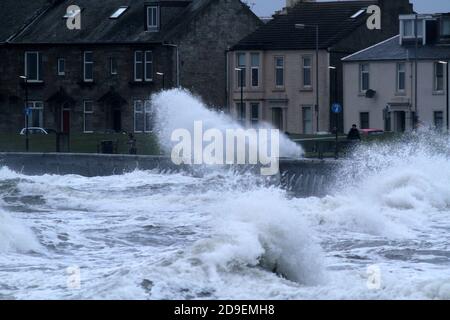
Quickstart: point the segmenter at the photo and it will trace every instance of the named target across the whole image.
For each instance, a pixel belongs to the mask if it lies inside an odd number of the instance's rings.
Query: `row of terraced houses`
[[[285,7],[268,19],[261,20],[241,0],[110,0],[105,2],[84,0],[2,0],[2,12],[6,13],[0,23],[0,131],[18,132],[28,119],[28,126],[52,128],[61,133],[78,132],[149,132],[154,129],[150,95],[164,88],[186,87],[213,108],[220,108],[228,112],[245,126],[255,126],[262,122],[269,122],[286,133],[307,134],[337,129],[343,132],[355,123],[361,128],[377,128],[389,131],[406,131],[421,123],[441,128],[448,126],[449,114],[448,77],[448,62],[450,58],[450,14],[417,15],[408,0],[380,0],[320,2],[303,0],[288,0]],[[372,4],[380,7],[381,29],[369,29],[366,23],[369,16],[367,10]],[[66,9],[71,5],[77,5],[80,9],[81,29],[69,30],[66,25],[71,16]],[[334,117],[331,111],[331,104],[342,104],[343,112]],[[28,93],[28,118],[23,112]]]

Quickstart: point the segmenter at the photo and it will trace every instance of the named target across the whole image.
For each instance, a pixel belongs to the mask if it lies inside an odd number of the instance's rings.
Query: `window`
[[[89,51],[85,51],[87,52],[84,52],[84,81],[87,82],[92,82],[93,80],[93,53]]]
[[[93,102],[91,101],[84,101],[84,133],[93,133],[94,130],[93,125],[93,111],[94,113],[93,106]]]
[[[152,132],[153,130],[153,118],[151,102],[150,100],[146,100],[144,104],[144,131],[147,132]]]
[[[151,104],[151,100],[134,100],[134,132],[153,132],[153,116]]]
[[[122,6],[118,8],[110,17],[112,19],[116,19],[120,17],[128,8],[128,6]]]
[[[251,103],[251,121],[252,127],[257,127],[259,122],[259,103]]]
[[[312,73],[311,74],[312,66],[312,61],[311,57],[304,57],[302,58],[303,70],[303,87],[311,87],[312,85],[312,81],[311,77]]]
[[[398,63],[397,66],[397,91],[400,92],[404,92],[406,88],[406,67],[405,63]]]
[[[140,100],[135,100],[134,103],[134,131],[137,132],[142,132],[145,130],[144,129],[143,102]]]
[[[442,130],[444,126],[444,113],[441,111],[435,111],[434,114],[434,125],[437,130]]]
[[[145,51],[145,81],[152,81],[153,79],[153,56],[152,51]]]
[[[406,20],[402,20],[402,34],[403,38],[414,38],[416,37],[415,30],[414,26],[416,21],[415,19],[410,19]],[[423,22],[425,22],[421,19],[417,19],[417,35],[420,39],[423,35]]]
[[[369,65],[367,64],[361,64],[360,67],[360,91],[363,92],[364,92],[370,89]]]
[[[367,112],[361,112],[360,115],[360,128],[363,129],[369,129],[370,127],[369,117],[369,113]]]
[[[441,35],[443,36],[450,37],[450,17],[446,17],[442,19],[441,26]]]
[[[134,63],[134,81],[143,81],[143,52],[141,51],[137,51],[135,52]]]
[[[282,57],[275,57],[275,81],[276,87],[283,87],[284,85],[284,58]]]
[[[443,64],[439,62],[435,62],[434,65],[434,90],[438,92],[440,92],[444,90],[444,64]]]
[[[237,120],[242,124],[240,125],[245,126],[246,118],[246,105],[245,103],[241,104],[242,103],[238,103],[236,104],[237,116]]]
[[[306,106],[302,108],[303,134],[312,134],[313,132],[313,123],[312,110],[312,106]]]
[[[153,58],[152,51],[136,51],[134,61],[134,81],[141,82],[145,79],[145,81],[153,81]]]
[[[44,127],[43,118],[43,102],[37,101],[29,101],[28,104],[29,111],[28,116],[28,127],[39,127],[43,128]]]
[[[237,68],[241,69],[240,70],[236,70],[237,74],[237,88],[246,87],[246,54],[244,53],[237,53],[236,58],[236,62]]]
[[[147,8],[147,27],[148,31],[158,31],[159,29],[159,21],[160,17],[159,12],[159,7],[157,6],[150,6],[148,7]]]
[[[25,55],[25,72],[27,79],[27,81],[34,82],[40,81],[42,80],[41,75],[41,56],[39,52],[26,52]]]
[[[118,74],[117,67],[117,59],[115,58],[110,58],[110,71],[111,75],[116,75]]]
[[[57,68],[57,72],[59,76],[64,76],[65,74],[65,59],[61,58],[59,60],[58,58]]]
[[[258,53],[252,53],[251,56],[251,83],[252,87],[258,87],[259,85],[259,76],[260,58],[260,54]]]
[[[350,19],[355,19],[367,11],[364,9],[362,9],[358,11],[350,17],[352,18]]]

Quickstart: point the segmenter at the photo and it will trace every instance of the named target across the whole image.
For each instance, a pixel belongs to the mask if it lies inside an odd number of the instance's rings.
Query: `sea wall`
[[[92,154],[39,153],[0,153],[0,166],[5,166],[14,171],[27,175],[57,174],[59,175],[74,174],[91,177],[96,176],[104,176],[127,173],[136,170],[158,170],[164,172],[196,172],[194,167],[184,165],[180,166],[173,164],[170,158],[163,156],[114,155]],[[326,160],[292,159],[280,159],[280,175],[271,181],[278,183],[284,188],[300,196],[321,196],[328,193],[328,187],[333,182],[334,173],[339,165],[340,161]],[[259,171],[259,167],[244,167],[237,171],[253,170]]]

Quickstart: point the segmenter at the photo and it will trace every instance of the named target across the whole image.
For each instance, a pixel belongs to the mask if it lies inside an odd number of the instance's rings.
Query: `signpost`
[[[336,123],[335,132],[336,137],[335,144],[335,157],[337,160],[339,151],[338,148],[338,129],[337,125],[338,121],[338,116],[343,110],[342,105],[338,103],[334,103],[331,107],[331,111],[335,114],[335,125]]]

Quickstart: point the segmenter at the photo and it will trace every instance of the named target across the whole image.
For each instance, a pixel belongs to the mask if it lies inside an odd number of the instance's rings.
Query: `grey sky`
[[[447,12],[450,12],[450,0],[413,0],[410,2],[414,3],[414,7],[417,12],[422,13]],[[257,15],[262,16],[271,16],[275,10],[278,10],[285,6],[286,0],[247,0],[247,3],[253,4],[253,10]]]

